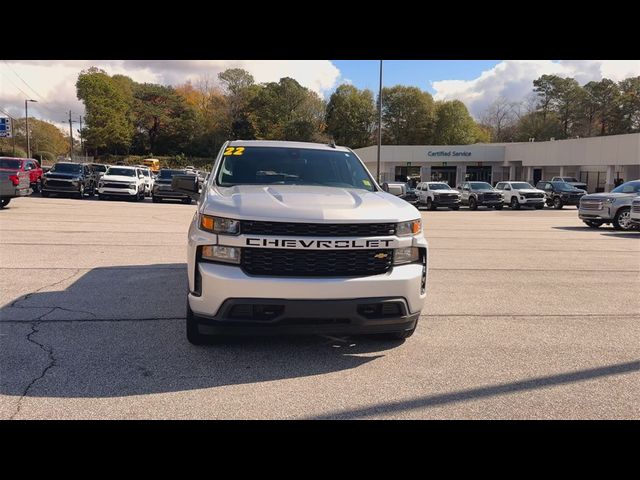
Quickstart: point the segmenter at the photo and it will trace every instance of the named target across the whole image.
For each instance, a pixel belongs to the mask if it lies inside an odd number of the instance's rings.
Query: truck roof
[[[333,147],[327,144],[308,142],[284,141],[258,140],[234,140],[229,143],[230,146],[261,147],[274,147],[287,148],[310,149],[347,152],[350,150],[346,147],[338,146]]]

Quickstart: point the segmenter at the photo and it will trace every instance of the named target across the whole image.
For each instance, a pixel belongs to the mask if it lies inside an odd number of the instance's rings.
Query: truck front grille
[[[580,208],[586,210],[601,210],[603,206],[603,203],[599,201],[592,201],[586,200],[588,201],[581,201],[580,204]]]
[[[103,185],[104,188],[121,188],[128,189],[128,183],[105,182],[104,182]]]
[[[395,223],[389,223],[359,224],[358,223],[342,224],[304,223],[273,222],[260,221],[241,221],[241,233],[246,234],[269,235],[284,235],[307,236],[330,237],[357,237],[380,236],[390,236],[395,234]]]
[[[322,250],[266,249],[258,248],[243,248],[241,255],[241,266],[244,272],[250,275],[302,277],[337,277],[366,276],[387,273],[393,264],[393,249],[363,250],[336,250],[332,251]]]
[[[525,198],[543,198],[544,196],[544,194],[540,193],[525,193],[523,194]]]
[[[50,179],[46,181],[46,186],[51,187],[55,187],[72,188],[74,187],[71,180],[59,180],[55,179],[51,180]]]

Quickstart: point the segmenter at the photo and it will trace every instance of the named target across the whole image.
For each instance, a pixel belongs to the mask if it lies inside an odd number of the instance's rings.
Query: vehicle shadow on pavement
[[[291,337],[237,337],[216,345],[197,347],[187,343],[184,318],[187,286],[185,263],[96,268],[84,273],[65,272],[65,277],[8,303],[0,309],[0,366],[0,394],[11,396],[76,398],[81,397],[109,397],[183,391],[229,385],[236,385],[325,374],[357,368],[383,356],[383,351],[401,346],[402,341],[387,341],[362,337],[295,336]]]

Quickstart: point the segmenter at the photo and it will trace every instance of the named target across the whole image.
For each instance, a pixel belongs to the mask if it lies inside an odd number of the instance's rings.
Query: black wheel
[[[191,204],[192,202],[192,201],[191,197],[187,197],[182,200],[182,203],[187,204]]]
[[[41,191],[41,196],[47,198],[45,197],[49,197],[49,192],[42,190]]]
[[[630,220],[630,210],[629,206],[624,208],[620,208],[615,215],[612,223],[615,230],[620,230],[627,231],[632,229],[633,225]]]
[[[33,187],[33,191],[34,193],[38,193],[41,192],[42,188],[41,179],[38,179],[34,185]]]
[[[3,208],[10,203],[11,198],[4,198],[0,199],[0,209]]]
[[[585,224],[591,228],[598,228],[604,224],[602,222],[594,221],[584,221]]]
[[[84,184],[80,184],[79,190],[77,194],[77,198],[82,199],[84,198],[85,191]]]
[[[89,197],[94,197],[96,193],[96,190],[95,185],[92,185],[91,188],[88,193]]]
[[[160,203],[162,199],[153,195],[152,196],[152,202],[155,203]]]
[[[503,209],[503,205],[498,205],[494,206],[495,210],[501,210]]]
[[[144,201],[145,197],[144,188],[143,190],[139,192],[138,196],[137,201]]]
[[[204,345],[212,343],[213,336],[205,335],[201,334],[198,329],[198,325],[197,318],[192,311],[189,306],[187,301],[186,324],[186,333],[187,339],[191,344],[196,345]]]
[[[514,195],[511,199],[510,204],[511,209],[517,210],[520,209],[520,205],[516,197]]]
[[[553,200],[553,208],[556,209],[562,209],[564,205],[561,198],[559,197],[555,197]]]
[[[475,198],[476,197],[469,197],[469,201],[468,199],[469,205],[469,209],[472,210],[477,210],[478,206],[477,207],[477,202]]]
[[[431,198],[427,198],[427,209],[430,210],[436,210],[437,208],[434,204]]]

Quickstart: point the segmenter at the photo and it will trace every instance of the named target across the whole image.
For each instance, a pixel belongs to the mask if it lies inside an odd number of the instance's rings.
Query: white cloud
[[[292,77],[302,85],[322,95],[334,87],[340,77],[340,71],[330,61],[322,60],[125,60],[96,61],[87,60],[31,60],[21,61],[0,62],[0,106],[14,116],[24,116],[24,100],[27,95],[39,102],[29,104],[29,112],[35,116],[55,123],[65,129],[64,119],[68,117],[68,110],[72,110],[77,121],[77,115],[84,114],[84,107],[76,97],[75,85],[79,72],[92,66],[104,69],[109,74],[124,74],[139,82],[150,82],[174,85],[206,75],[216,78],[218,73],[226,69],[235,67],[244,68],[252,74],[257,82],[277,81],[282,77]],[[31,88],[27,87],[15,74],[17,73]]]
[[[619,81],[628,77],[640,75],[640,60],[563,60],[559,61],[539,60],[507,60],[499,63],[492,68],[481,73],[477,78],[470,80],[445,80],[433,82],[435,100],[445,100],[458,99],[465,103],[474,117],[479,118],[488,105],[501,96],[511,101],[521,101],[533,90],[533,80],[544,74],[555,74],[566,77],[573,77],[582,85],[593,80],[597,81],[603,78]]]

